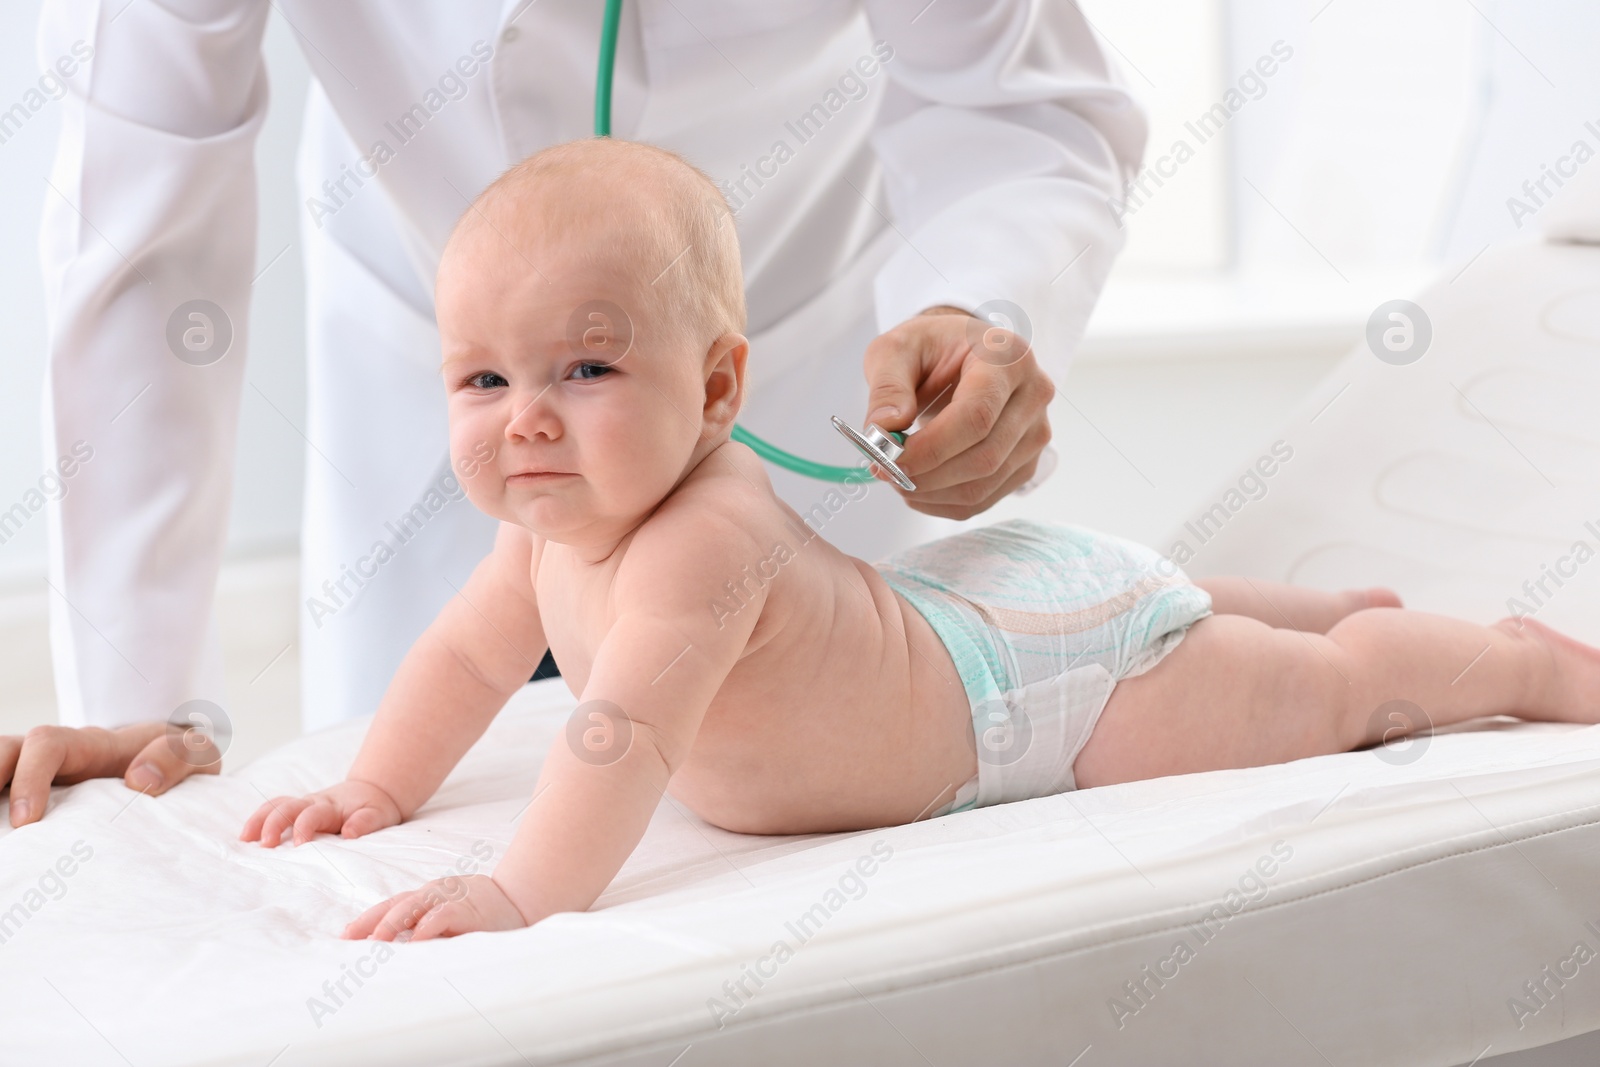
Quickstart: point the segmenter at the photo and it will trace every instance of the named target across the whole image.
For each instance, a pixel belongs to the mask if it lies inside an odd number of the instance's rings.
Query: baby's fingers
[[[319,832],[338,833],[344,821],[344,816],[338,805],[326,796],[318,796],[311,799],[310,805],[298,814],[293,823],[293,844],[300,845],[308,842]]]
[[[352,813],[343,821],[342,836],[346,838],[356,838],[394,825],[393,819],[377,808],[369,806],[363,806]]]
[[[441,937],[450,937],[484,928],[464,900],[450,900],[442,902],[429,910],[415,921],[412,940],[418,941]]]
[[[241,840],[259,840],[264,847],[274,847],[280,842],[283,832],[291,826],[295,818],[309,801],[303,798],[280,796],[265,803],[252,815],[241,834]]]
[[[271,802],[260,805],[256,810],[247,820],[240,834],[240,841],[249,841],[259,839],[263,825],[272,808]]]
[[[404,932],[412,929],[422,917],[443,901],[442,895],[429,888],[405,894],[390,901],[392,905],[377,922],[371,934],[374,938],[384,941],[394,941]]]
[[[408,893],[386,899],[367,909],[345,927],[341,935],[344,939],[363,939],[371,935],[378,924],[396,902],[412,894]]]

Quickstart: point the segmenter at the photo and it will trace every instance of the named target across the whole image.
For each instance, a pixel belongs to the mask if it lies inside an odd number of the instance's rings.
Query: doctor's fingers
[[[988,498],[1021,467],[1036,459],[1051,438],[1047,406],[1054,387],[1045,390],[1024,386],[1005,397],[997,416],[992,418],[982,406],[988,403],[988,397],[954,400],[919,432],[911,436],[900,460],[902,467],[917,483],[917,491],[908,494],[908,500],[940,505],[973,506]],[[928,452],[915,451],[920,443],[939,456],[951,441],[966,440],[976,434],[976,439],[968,446],[948,454],[936,464],[927,461]]]
[[[922,488],[925,475],[930,479],[928,489],[940,489],[1002,471],[1024,433],[1039,423],[1047,423],[1047,408],[1056,388],[1031,355],[1006,366],[995,366],[978,359],[967,360],[944,405],[932,405],[921,429],[908,437],[898,465]],[[949,470],[940,469],[958,458],[963,462]]]
[[[913,317],[870,341],[863,355],[863,372],[869,387],[866,422],[875,422],[887,430],[900,430],[910,425],[924,406],[934,403],[959,378],[971,347],[970,315],[925,314]],[[891,405],[899,410],[891,416],[879,410]]]
[[[906,499],[907,504],[915,510],[937,517],[964,520],[987,510],[1029,479],[1035,474],[1039,460],[1036,456],[1012,472],[989,493],[975,504],[967,505],[928,504],[919,499],[919,494],[902,494]],[[984,484],[990,484],[994,479],[987,479]]]
[[[869,386],[867,413],[863,424],[876,423],[885,430],[902,430],[913,421],[921,405],[917,396],[917,388],[927,380],[931,347],[900,339],[891,333],[876,338],[868,345],[863,358],[863,372]],[[881,410],[893,406],[897,411],[891,416]]]
[[[163,723],[161,732],[146,743],[129,762],[123,780],[129,788],[152,795],[160,795],[195,773],[218,774],[221,768],[221,754],[209,739],[204,739],[204,748],[196,750],[174,744]],[[189,736],[202,737],[197,731]]]
[[[0,786],[10,783],[10,820],[13,827],[37,821],[46,811],[51,783],[70,784],[96,776],[114,776],[125,766],[126,756],[117,734],[98,727],[73,728],[50,725],[33,727],[25,736],[0,737]]]

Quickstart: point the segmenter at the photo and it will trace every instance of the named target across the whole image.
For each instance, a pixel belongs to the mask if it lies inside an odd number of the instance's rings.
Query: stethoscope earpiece
[[[892,431],[885,431],[875,424],[868,424],[864,433],[858,431],[835,414],[831,419],[834,426],[871,461],[889,473],[896,483],[905,491],[915,491],[916,486],[894,461],[903,451],[904,434]]]

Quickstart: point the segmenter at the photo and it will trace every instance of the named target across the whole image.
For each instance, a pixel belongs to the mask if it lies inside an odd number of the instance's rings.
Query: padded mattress
[[[361,722],[301,739],[233,774],[196,780],[157,800],[102,780],[59,790],[50,819],[0,838],[0,900],[9,905],[0,952],[3,1063],[269,1064],[1074,1063],[1294,1063],[1454,1064],[1600,1027],[1600,966],[1571,963],[1576,943],[1600,948],[1600,728],[1487,722],[1409,746],[1123,785],[1006,805],[870,833],[765,839],[722,832],[665,801],[636,853],[591,913],[560,915],[527,930],[397,946],[337,941],[339,927],[379,898],[504,853],[546,747],[574,703],[555,679],[525,689],[416,820],[373,837],[266,851],[234,839],[261,796],[316,788],[339,778],[361,739]],[[1573,971],[1563,990],[1549,984],[1544,968]],[[1522,986],[1543,979],[1550,991],[1541,1005]]]

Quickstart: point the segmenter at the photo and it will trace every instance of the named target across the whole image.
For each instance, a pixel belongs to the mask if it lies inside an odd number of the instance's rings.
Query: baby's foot
[[[1550,721],[1592,724],[1600,721],[1600,648],[1592,647],[1529,616],[1503,618],[1494,626],[1515,636],[1529,638],[1546,653],[1537,660],[1546,678],[1538,708],[1530,709],[1529,715]]]
[[[1400,597],[1392,590],[1384,587],[1369,587],[1371,588],[1346,590],[1333,594],[1336,614],[1328,623],[1329,627],[1346,616],[1365,609],[1382,607],[1399,608],[1403,607]]]
[[[1401,608],[1403,604],[1400,597],[1391,589],[1384,587],[1371,587],[1365,589],[1344,591],[1341,595],[1351,604],[1350,611],[1362,610],[1368,608],[1384,607]]]

